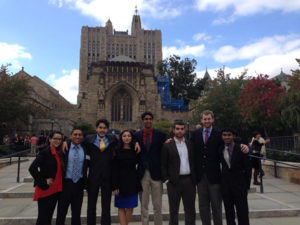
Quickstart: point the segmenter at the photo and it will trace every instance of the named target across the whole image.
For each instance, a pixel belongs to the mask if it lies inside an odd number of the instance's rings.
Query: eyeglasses
[[[154,119],[150,118],[145,118],[142,120],[146,120],[147,122],[147,120],[152,121]]]
[[[52,138],[52,140],[58,141],[62,141],[62,138]]]

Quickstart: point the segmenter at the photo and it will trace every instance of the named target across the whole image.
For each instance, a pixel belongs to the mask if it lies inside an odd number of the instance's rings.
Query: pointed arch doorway
[[[122,88],[122,89],[119,90],[113,95],[111,103],[111,121],[116,121],[114,122],[123,121],[132,121],[132,99],[130,95],[126,90]]]

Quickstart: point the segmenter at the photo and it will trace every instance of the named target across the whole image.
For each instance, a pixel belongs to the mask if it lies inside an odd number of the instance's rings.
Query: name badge
[[[86,160],[90,160],[90,155],[86,155]]]

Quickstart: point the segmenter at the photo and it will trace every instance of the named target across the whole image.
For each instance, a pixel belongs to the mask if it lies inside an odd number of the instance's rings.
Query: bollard
[[[17,177],[17,183],[19,183],[20,179],[20,163],[21,159],[20,161],[20,156],[18,156],[18,164]]]
[[[274,162],[274,177],[278,178],[277,164],[277,162]]]

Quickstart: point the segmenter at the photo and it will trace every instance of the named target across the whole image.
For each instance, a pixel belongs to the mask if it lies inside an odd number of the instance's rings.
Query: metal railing
[[[262,168],[262,164],[261,161],[263,160],[270,161],[274,163],[274,177],[278,178],[278,173],[277,164],[287,165],[288,166],[296,169],[300,169],[300,166],[292,164],[291,163],[277,160],[263,157],[264,156],[258,156],[250,154],[249,156],[252,158],[256,158],[259,159],[259,169],[260,187],[260,192],[263,193],[264,193],[263,180],[264,172]],[[291,154],[300,158],[300,154],[289,152],[277,150],[273,150],[273,151],[282,152],[286,154]],[[270,150],[269,148],[268,150]]]

